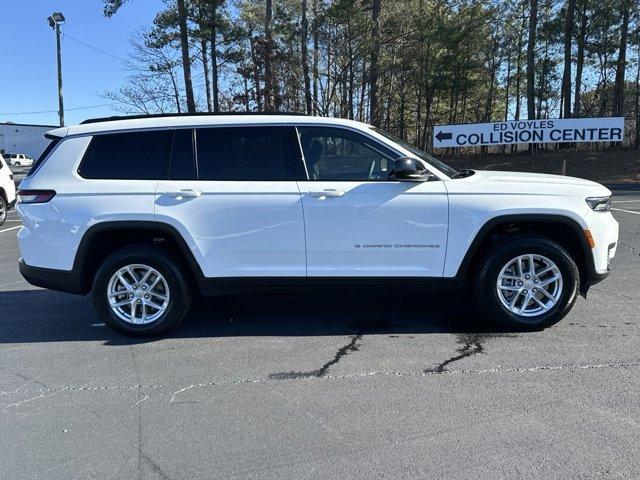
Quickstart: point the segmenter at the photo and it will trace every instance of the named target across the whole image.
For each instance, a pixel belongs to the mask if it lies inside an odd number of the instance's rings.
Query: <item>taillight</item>
[[[56,194],[56,192],[52,190],[24,190],[20,189],[17,191],[18,203],[29,204],[45,203],[51,200]]]

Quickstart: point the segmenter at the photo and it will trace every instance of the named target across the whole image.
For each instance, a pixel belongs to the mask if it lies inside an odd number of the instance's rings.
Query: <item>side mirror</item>
[[[389,180],[406,181],[426,181],[430,179],[431,175],[420,161],[411,157],[402,157],[395,160],[394,163],[393,169],[389,174]]]

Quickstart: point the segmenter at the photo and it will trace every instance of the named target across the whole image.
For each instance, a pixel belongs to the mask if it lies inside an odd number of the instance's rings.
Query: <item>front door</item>
[[[297,127],[298,135],[306,166],[308,180],[298,181],[304,210],[308,277],[441,277],[443,273],[448,225],[448,198],[442,181],[410,182],[389,181],[388,176],[393,160],[401,155],[376,140],[356,131],[337,127]]]
[[[183,130],[176,130],[170,172],[170,180],[159,182],[155,205],[156,221],[172,225],[183,235],[201,266],[205,277],[216,277],[229,284],[230,278],[260,277],[266,281],[267,277],[297,277],[303,282],[306,274],[304,229],[302,207],[289,156],[289,139],[283,127],[214,127]]]

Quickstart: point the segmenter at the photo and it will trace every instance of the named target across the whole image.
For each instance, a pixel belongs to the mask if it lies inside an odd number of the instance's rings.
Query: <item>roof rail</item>
[[[153,118],[163,118],[199,116],[229,116],[262,115],[284,115],[307,116],[307,114],[298,112],[219,112],[215,113],[211,112],[198,112],[196,113],[176,113],[154,114],[128,115],[86,119],[80,123],[81,125],[102,122],[106,122],[122,120],[129,120]]]

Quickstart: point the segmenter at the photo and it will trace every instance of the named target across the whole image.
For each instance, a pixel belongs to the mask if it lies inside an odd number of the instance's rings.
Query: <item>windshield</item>
[[[382,135],[410,152],[450,177],[455,177],[458,171],[448,165],[409,143],[386,132],[376,127],[370,127],[376,132]]]

